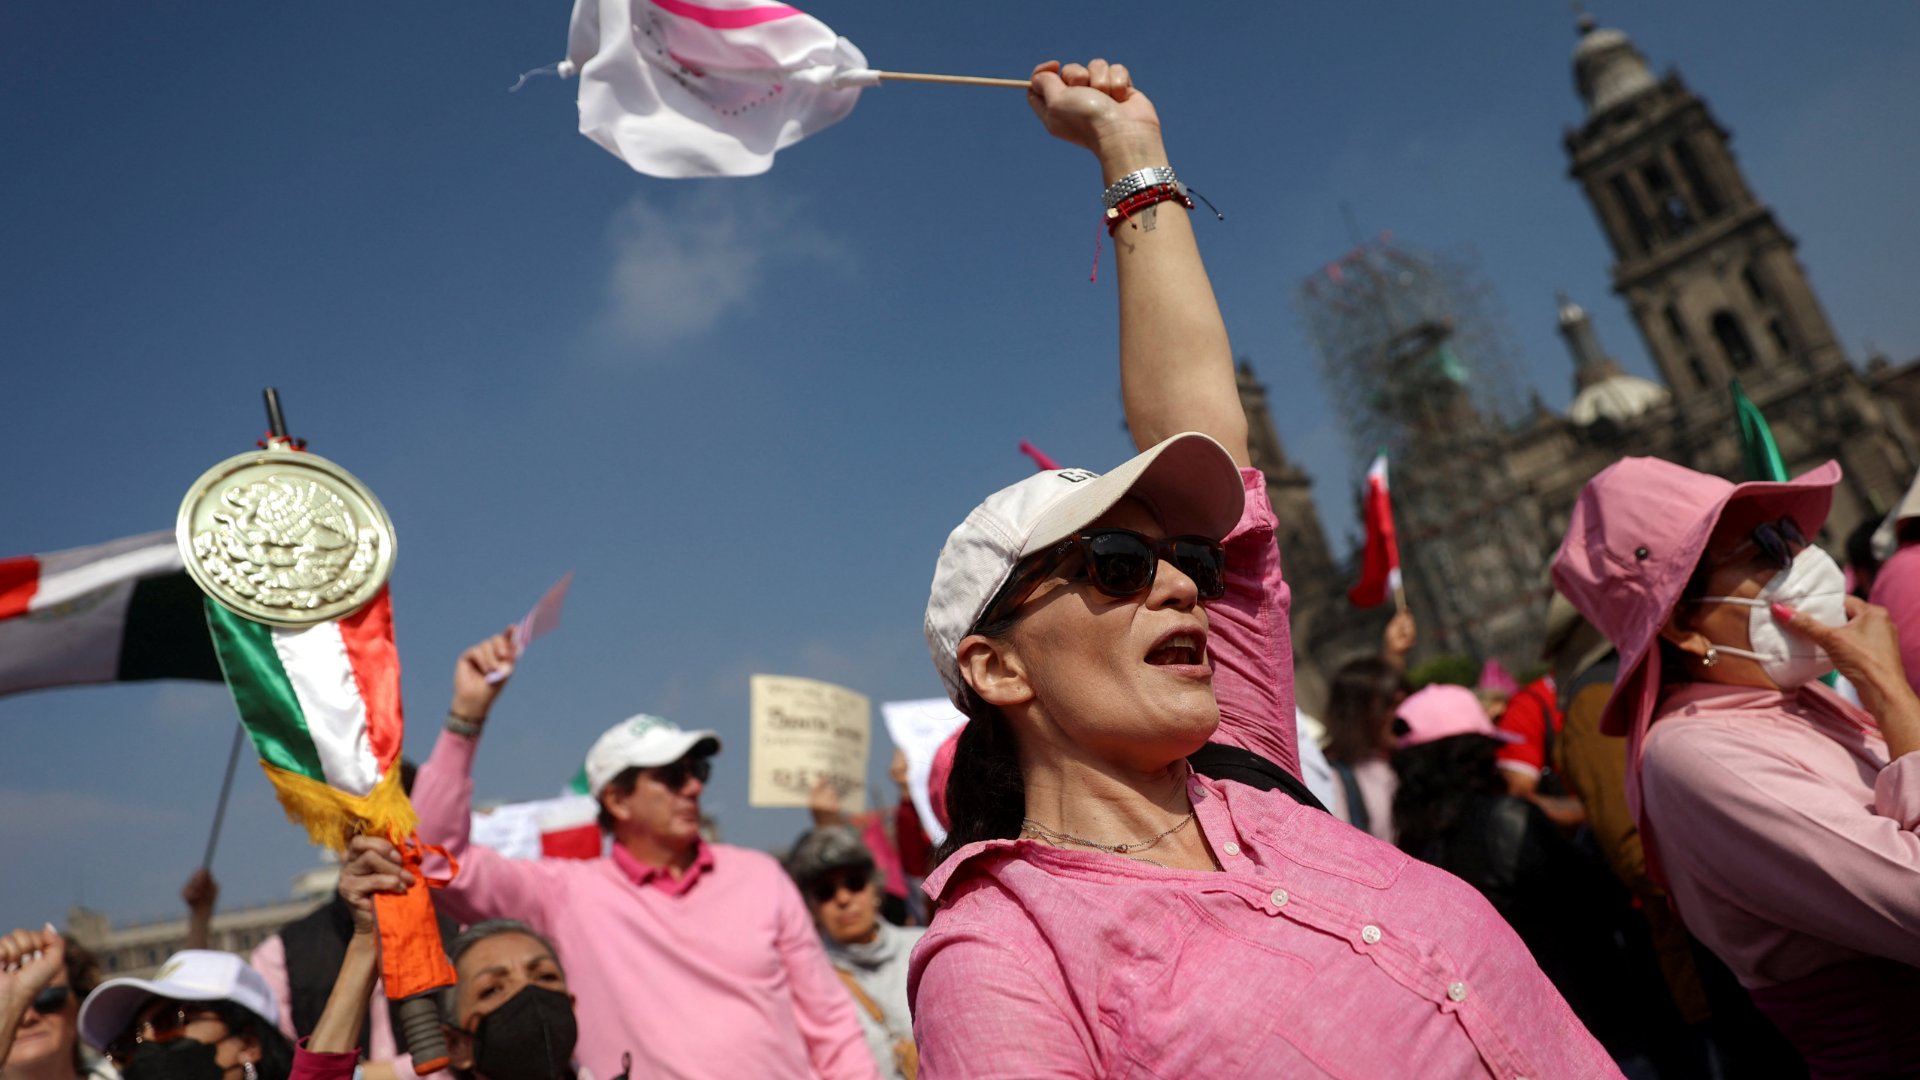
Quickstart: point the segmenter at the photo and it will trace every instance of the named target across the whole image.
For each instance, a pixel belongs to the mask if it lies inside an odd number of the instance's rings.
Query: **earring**
[[[1716,665],[1719,659],[1718,647],[1710,646],[1701,661],[1703,666],[1710,668]]]
[[[258,1080],[258,1073],[253,1062],[249,1061],[243,1063],[243,1070],[244,1080]]]

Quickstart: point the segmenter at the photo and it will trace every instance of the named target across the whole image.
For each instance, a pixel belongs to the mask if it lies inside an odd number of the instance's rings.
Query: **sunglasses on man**
[[[1008,618],[1069,556],[1078,553],[1083,558],[1068,580],[1088,580],[1100,593],[1120,600],[1142,594],[1153,586],[1160,562],[1165,560],[1194,582],[1201,601],[1219,600],[1225,594],[1225,550],[1220,542],[1199,536],[1187,535],[1154,539],[1129,529],[1087,529],[1027,558],[986,609],[976,626],[984,626]]]
[[[668,765],[656,767],[647,770],[652,777],[672,791],[679,791],[685,786],[689,777],[697,779],[704,784],[709,780],[712,768],[710,757],[696,756],[683,758]]]
[[[811,882],[808,887],[808,894],[815,903],[824,905],[834,900],[842,888],[851,893],[857,894],[866,890],[872,879],[870,870],[849,870],[825,875]]]

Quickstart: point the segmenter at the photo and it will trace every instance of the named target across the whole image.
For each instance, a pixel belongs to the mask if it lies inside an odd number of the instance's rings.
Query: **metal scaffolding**
[[[1472,255],[1424,252],[1396,245],[1389,234],[1361,244],[1302,281],[1295,299],[1321,363],[1326,390],[1340,414],[1357,461],[1384,447],[1400,455],[1501,431],[1517,418],[1520,399],[1516,353],[1495,295]]]

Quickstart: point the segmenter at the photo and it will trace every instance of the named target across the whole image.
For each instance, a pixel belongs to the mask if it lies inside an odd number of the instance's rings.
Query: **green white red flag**
[[[339,850],[356,831],[404,837],[413,831],[417,819],[401,787],[398,764],[404,735],[399,663],[393,637],[390,597],[384,587],[373,600],[348,617],[299,629],[270,626],[241,617],[208,598],[204,616],[243,723],[290,819],[306,828],[314,842]]]
[[[1397,593],[1401,587],[1400,561],[1391,507],[1387,456],[1382,451],[1368,469],[1366,490],[1363,497],[1364,519],[1366,533],[1361,579],[1348,593],[1349,602],[1358,607],[1375,607]]]

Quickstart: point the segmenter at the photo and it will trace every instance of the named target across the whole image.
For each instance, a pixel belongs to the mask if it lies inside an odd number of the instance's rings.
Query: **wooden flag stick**
[[[1007,87],[1026,89],[1030,87],[1030,80],[919,73],[876,71],[875,75],[882,81],[895,81],[977,86]]]

